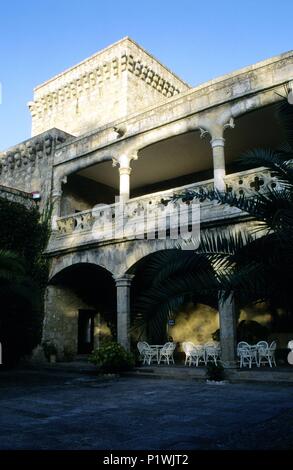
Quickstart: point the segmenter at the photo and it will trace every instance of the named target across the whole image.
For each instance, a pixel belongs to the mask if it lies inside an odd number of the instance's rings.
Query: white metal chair
[[[190,342],[183,342],[182,346],[183,350],[185,353],[185,365],[191,365],[191,352],[195,347],[194,343]]]
[[[218,343],[206,343],[204,347],[205,349],[205,364],[207,364],[209,362],[214,362],[216,366],[219,359],[220,353],[220,347]]]
[[[237,355],[239,358],[240,364],[240,368],[244,367],[247,365],[251,368],[253,363],[257,364],[258,366],[257,348],[252,348],[248,343],[242,341],[242,342],[238,343],[237,348]]]
[[[269,344],[266,342],[268,341],[259,341],[256,345],[257,353],[258,367],[260,367],[261,363],[261,358],[266,355],[266,353],[269,347]]]
[[[147,364],[150,365],[153,360],[157,361],[157,351],[151,348],[149,344],[146,342],[138,342],[137,347],[139,351],[140,355],[140,359],[141,359],[143,364]]]
[[[267,342],[266,347],[262,346],[261,345],[258,349],[258,363],[259,367],[262,363],[268,363],[271,368],[274,365],[276,367],[275,355],[276,347],[276,341],[273,341],[269,346]],[[264,343],[266,343],[265,342],[261,342]]]
[[[145,350],[147,349],[148,345],[148,343],[144,341],[141,341],[137,343],[137,347],[140,355],[139,359],[141,360],[144,365],[145,362]]]
[[[201,362],[205,364],[206,364],[206,353],[205,349],[203,345],[195,345],[193,349],[191,350],[190,355],[190,361],[189,365],[195,365],[197,368]]]
[[[167,342],[161,349],[159,352],[158,363],[159,365],[162,361],[168,364],[170,364],[170,360],[174,365],[174,361],[173,354],[176,347],[176,344],[172,342]]]

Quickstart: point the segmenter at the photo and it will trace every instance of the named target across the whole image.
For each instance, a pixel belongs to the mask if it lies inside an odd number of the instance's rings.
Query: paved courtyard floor
[[[158,380],[150,378],[122,378],[102,381],[96,377],[71,373],[65,373],[29,371],[0,372],[0,449],[56,449],[151,450],[232,449],[293,449],[293,387],[284,385],[250,384],[240,384],[210,385],[194,381],[176,380]]]

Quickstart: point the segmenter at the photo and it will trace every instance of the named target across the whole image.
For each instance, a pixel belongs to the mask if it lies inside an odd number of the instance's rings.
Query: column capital
[[[119,174],[122,175],[130,175],[132,170],[130,167],[120,167],[119,170]]]
[[[130,168],[130,164],[131,160],[137,160],[138,157],[136,152],[134,152],[130,154],[123,154],[115,156],[112,157],[112,166],[116,166],[119,165],[120,169],[125,169]]]
[[[117,287],[128,287],[130,286],[132,281],[135,276],[134,274],[125,274],[121,276],[113,276],[116,286]]]
[[[212,138],[210,142],[212,147],[212,148],[219,147],[224,147],[225,143],[225,139],[222,137],[215,137],[217,138]]]

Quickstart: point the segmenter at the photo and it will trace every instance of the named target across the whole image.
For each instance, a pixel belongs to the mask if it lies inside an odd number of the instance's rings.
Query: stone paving
[[[293,388],[285,385],[247,384],[210,385],[192,380],[158,380],[150,378],[123,378],[102,380],[94,376],[70,373],[30,371],[1,372],[0,373],[0,449],[56,449],[155,450],[228,449],[293,449]]]

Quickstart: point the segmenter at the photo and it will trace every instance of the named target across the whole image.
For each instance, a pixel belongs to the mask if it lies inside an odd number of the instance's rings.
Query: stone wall
[[[0,184],[5,187],[11,188],[28,193],[37,192],[41,192],[41,208],[49,198],[52,186],[53,166],[55,147],[66,140],[70,135],[56,129],[51,130],[10,148],[6,151],[0,153]]]
[[[79,310],[83,309],[97,311],[94,307],[86,303],[76,295],[74,291],[68,288],[56,285],[49,285],[46,290],[45,299],[45,314],[43,326],[43,333],[42,342],[47,341],[53,342],[56,346],[58,351],[58,359],[62,361],[67,352],[73,353],[74,355],[78,353],[78,322]],[[94,347],[98,347],[101,340],[112,337],[111,332],[101,314],[97,312],[94,319]]]
[[[90,309],[91,307],[83,302],[73,291],[68,288],[57,286],[49,286],[47,288],[45,298],[45,315],[43,327],[43,336],[42,341],[53,341],[58,350],[58,357],[62,359],[64,352],[64,348],[77,354],[78,328],[78,309]]]
[[[9,200],[9,201],[24,205],[25,207],[30,208],[34,207],[35,206],[35,202],[32,197],[30,193],[28,193],[4,186],[0,186],[0,198]]]
[[[58,128],[76,135],[81,135],[113,121],[189,89],[188,85],[181,80],[129,38],[125,38],[43,84],[34,89],[34,101],[29,103],[29,107],[32,117],[32,136],[54,127]]]

